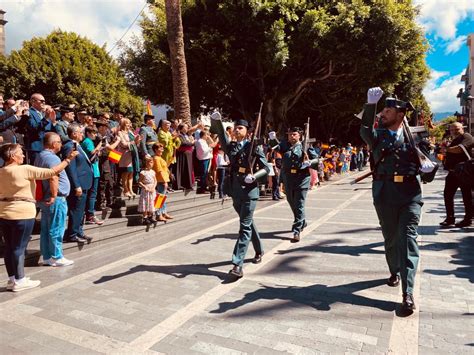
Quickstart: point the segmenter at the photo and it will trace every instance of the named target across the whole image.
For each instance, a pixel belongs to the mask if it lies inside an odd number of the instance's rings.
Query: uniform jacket
[[[259,195],[258,183],[255,181],[251,184],[246,184],[244,180],[250,169],[249,162],[249,158],[251,146],[250,142],[246,140],[242,142],[242,147],[236,141],[229,141],[221,121],[215,120],[211,120],[211,131],[219,134],[219,141],[222,148],[229,158],[230,164],[230,175],[226,177],[227,193],[235,199],[245,200],[258,199]],[[267,175],[271,168],[260,145],[256,150],[256,165],[252,171],[256,172],[261,169],[265,170]]]
[[[374,129],[373,125],[375,120],[376,104],[365,104],[360,131],[361,137],[368,145],[372,152],[375,162],[380,161],[375,172],[378,175],[386,175],[390,176],[397,175],[418,175],[419,169],[419,164],[416,151],[410,145],[407,138],[403,134],[397,139],[393,137],[389,130],[384,128]],[[411,182],[398,183],[393,181],[383,180],[374,180],[372,187],[373,196],[375,204],[380,204],[403,205],[413,201],[421,202],[421,187],[418,179]]]
[[[281,178],[283,183],[289,187],[294,188],[308,189],[310,186],[310,175],[309,168],[301,169],[302,164],[304,160],[303,146],[301,142],[299,142],[292,146],[287,140],[280,141],[276,148],[282,155],[282,159]],[[318,156],[314,148],[310,147],[307,151],[309,159],[316,159]]]
[[[151,127],[144,125],[140,128],[140,129],[139,133],[142,138],[141,142],[140,143],[140,152],[142,156],[149,155],[153,157],[155,154],[152,148],[153,144],[157,143],[158,141],[158,136],[154,129]]]

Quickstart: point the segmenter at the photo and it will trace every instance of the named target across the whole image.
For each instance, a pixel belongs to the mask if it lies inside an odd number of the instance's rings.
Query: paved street
[[[421,258],[415,292],[417,311],[409,317],[399,316],[400,290],[384,285],[388,272],[384,257],[382,237],[372,202],[369,181],[352,186],[348,176],[309,193],[307,205],[308,226],[300,243],[289,243],[292,217],[287,202],[261,202],[254,218],[264,240],[265,253],[262,264],[246,263],[244,279],[234,283],[225,282],[238,229],[236,215],[231,209],[186,223],[176,223],[136,238],[129,237],[66,254],[77,263],[67,268],[32,267],[27,270],[29,276],[43,281],[42,287],[19,294],[0,292],[0,353],[163,353],[188,354],[211,353],[226,354],[249,353],[266,354],[284,352],[299,354],[326,353],[368,353],[453,354],[474,353],[474,228],[438,230],[437,226],[444,214],[442,194],[444,180],[441,175],[435,182],[424,186],[425,203],[420,231]],[[255,254],[250,246],[248,259]]]

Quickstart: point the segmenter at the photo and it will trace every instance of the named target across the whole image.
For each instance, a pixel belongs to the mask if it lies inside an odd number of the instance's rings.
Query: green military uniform
[[[287,199],[293,213],[294,217],[292,228],[293,233],[297,238],[301,232],[307,225],[305,218],[305,202],[308,190],[310,186],[310,176],[309,167],[303,166],[304,155],[302,142],[298,142],[292,146],[287,140],[282,141],[274,148],[282,153],[282,165],[280,178],[284,185]],[[312,147],[307,150],[308,159],[313,159],[317,158],[317,154]]]
[[[70,139],[67,133],[67,128],[69,124],[68,122],[61,120],[59,122],[58,120],[56,124],[54,127],[56,132],[60,137],[63,144],[69,140]]]
[[[241,142],[229,141],[221,121],[212,119],[211,122],[211,131],[218,134],[220,143],[222,148],[229,158],[230,162],[230,173],[225,179],[225,193],[232,197],[234,210],[238,213],[240,220],[239,236],[233,251],[232,262],[235,266],[242,267],[250,241],[251,241],[257,255],[263,255],[263,247],[261,241],[260,236],[253,220],[253,215],[259,196],[259,190],[257,180],[248,185],[244,180],[249,171],[249,159],[251,144],[247,139]],[[256,164],[260,169],[255,175],[255,177],[262,177],[269,173],[270,166],[266,159],[260,146],[256,149]]]
[[[365,104],[360,131],[361,136],[371,149],[375,162],[379,162],[375,168],[372,189],[374,204],[383,233],[386,259],[391,275],[400,275],[403,293],[413,295],[414,281],[419,258],[419,251],[417,243],[417,229],[420,219],[422,203],[422,194],[419,176],[419,162],[416,151],[410,146],[407,138],[402,134],[384,129],[373,129],[376,113],[376,104]]]
[[[145,125],[144,125],[139,129],[139,134],[142,138],[141,142],[140,143],[140,151],[142,155],[142,156],[149,155],[153,157],[155,154],[152,148],[154,144],[158,142],[158,136],[154,129],[152,127]]]

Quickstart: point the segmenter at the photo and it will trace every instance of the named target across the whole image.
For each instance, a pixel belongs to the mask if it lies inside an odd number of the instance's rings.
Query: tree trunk
[[[170,59],[172,72],[173,86],[173,94],[175,118],[182,119],[184,123],[191,124],[191,119],[189,93],[188,84],[187,71],[184,48],[184,39],[181,13],[180,0],[166,0],[165,2],[167,29],[167,35],[170,52]]]

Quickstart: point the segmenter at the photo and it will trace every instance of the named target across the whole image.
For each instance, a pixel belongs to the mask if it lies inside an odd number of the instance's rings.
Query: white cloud
[[[474,19],[474,0],[414,0],[414,4],[420,6],[420,15],[418,20],[427,33],[434,33],[436,37],[440,37],[444,40],[454,39],[456,37],[457,25],[464,20],[468,18]]]
[[[445,50],[445,54],[451,54],[455,53],[459,51],[463,45],[466,45],[466,41],[467,37],[466,35],[463,35],[459,36],[452,41],[448,43]]]
[[[88,38],[100,46],[107,44],[108,51],[118,41],[146,3],[146,0],[6,0],[2,0],[1,8],[6,11],[5,18],[8,22],[5,28],[7,53],[12,50],[21,48],[23,41],[29,40],[33,37],[45,36],[55,29],[75,32]],[[138,20],[123,40],[127,40],[134,34],[140,34]],[[119,52],[115,49],[112,54],[116,55]]]
[[[453,112],[461,110],[460,109],[459,99],[455,96],[458,94],[460,88],[464,88],[464,84],[461,80],[461,75],[465,73],[464,69],[461,73],[450,77],[448,72],[440,72],[433,70],[431,72],[431,78],[423,92],[425,97],[429,104],[432,112]]]

